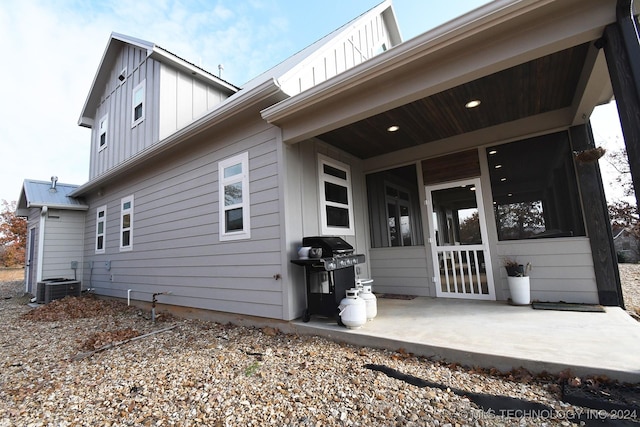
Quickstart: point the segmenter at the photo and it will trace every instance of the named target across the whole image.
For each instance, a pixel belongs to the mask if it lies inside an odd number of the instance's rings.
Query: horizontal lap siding
[[[245,124],[238,134],[217,135],[182,148],[169,159],[161,160],[127,178],[126,185],[105,189],[105,196],[92,201],[86,229],[86,260],[94,261],[93,270],[86,273],[97,293],[126,299],[128,289],[132,289],[131,299],[150,301],[154,292],[172,292],[157,298],[162,303],[276,318],[282,318],[282,281],[274,280],[274,275],[281,274],[280,218],[278,199],[278,169],[274,128],[257,122]],[[218,205],[218,161],[249,151],[251,218],[251,240],[219,242]],[[133,237],[133,250],[119,252],[120,198],[134,194]],[[95,207],[107,204],[106,254],[95,254]],[[111,270],[105,269],[105,261],[111,261]]]
[[[369,262],[372,276],[374,280],[373,287],[374,292],[426,296],[433,296],[430,290],[430,279],[428,275],[426,249],[420,245],[415,247],[393,248],[373,248],[369,250]]]
[[[42,268],[42,278],[51,278],[55,277],[74,278],[74,270],[71,269],[71,261],[78,261],[77,278],[82,277],[82,266],[81,262],[83,257],[84,224],[85,212],[79,211],[59,211],[49,210],[48,216],[45,220],[44,251],[44,256]]]
[[[496,287],[502,287],[504,295],[508,295],[508,288],[505,270],[502,266],[502,261],[507,257],[514,258],[522,264],[531,263],[532,267],[530,274],[531,300],[548,301],[561,301],[579,303],[598,303],[598,297],[594,267],[588,238],[560,238],[558,239],[544,239],[525,241],[503,242],[498,243],[497,248],[500,266],[500,272],[496,279]]]

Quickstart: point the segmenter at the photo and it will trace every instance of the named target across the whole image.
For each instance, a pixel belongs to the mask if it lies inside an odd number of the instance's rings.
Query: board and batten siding
[[[85,211],[77,211],[49,209],[45,215],[44,224],[43,248],[44,258],[42,262],[42,279],[57,278],[80,279],[83,273],[83,250],[85,215]],[[71,266],[71,261],[77,261],[78,267],[75,273]]]
[[[191,75],[170,67],[162,63],[160,68],[159,113],[159,138],[163,139],[206,113],[226,99],[228,94],[205,83]]]
[[[158,297],[159,303],[274,318],[283,318],[283,280],[279,280],[281,272],[281,231],[279,205],[276,129],[260,121],[244,121],[242,128],[224,132],[219,131],[193,143],[181,146],[180,150],[155,161],[147,168],[142,167],[128,175],[126,181],[106,188],[103,196],[93,198],[87,221],[84,258],[94,266],[84,275],[98,294],[126,298],[128,288],[132,300],[151,301],[153,293],[171,292]],[[218,218],[218,161],[247,151],[249,156],[251,239],[220,242]],[[130,195],[134,196],[132,251],[119,251],[120,199]],[[105,254],[95,254],[95,235],[96,207],[107,205]]]
[[[158,125],[158,98],[161,63],[146,56],[146,51],[130,45],[124,45],[111,71],[111,77],[105,89],[95,115],[91,136],[91,152],[89,178],[93,179],[147,148],[159,140]],[[141,81],[145,82],[144,120],[132,128],[132,91]],[[108,116],[107,143],[103,149],[99,148],[100,131],[99,126],[100,121],[104,116]],[[117,76],[126,68],[126,79],[121,83]]]
[[[392,46],[383,14],[374,15],[370,20],[359,20],[344,37],[340,37],[304,61],[290,73],[279,79],[284,92],[293,96],[345,71],[371,58],[375,55],[383,51],[383,44],[387,50]]]
[[[369,250],[371,277],[374,281],[373,288],[376,293],[384,293],[423,296],[435,296],[431,277],[428,272],[428,264],[432,259],[426,255],[425,246],[374,248]]]
[[[531,301],[542,301],[596,304],[599,302],[594,268],[590,245],[588,238],[566,238],[541,239],[522,241],[499,242],[496,247],[500,265],[500,274],[496,276],[496,288],[501,287],[504,295],[508,295],[508,289],[506,272],[502,264],[505,258],[516,259],[520,264],[532,263],[532,269],[530,273]]]

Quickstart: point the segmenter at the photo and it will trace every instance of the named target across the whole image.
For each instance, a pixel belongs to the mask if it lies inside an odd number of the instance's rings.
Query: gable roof
[[[176,68],[197,76],[205,82],[231,94],[237,92],[239,88],[224,80],[164,49],[153,43],[140,39],[116,33],[111,34],[90,89],[78,121],[78,125],[91,128],[93,124],[93,115],[100,101],[102,91],[110,77],[110,69],[123,45],[128,44],[146,51],[146,56],[157,59]]]
[[[379,4],[308,46],[283,61],[270,69],[247,82],[242,87],[243,90],[248,90],[263,83],[268,80],[276,80],[282,87],[282,82],[290,78],[304,67],[306,62],[312,58],[316,53],[335,42],[342,40],[356,25],[360,21],[365,21],[369,18],[378,15],[382,16],[386,25],[390,40],[393,46],[400,44],[402,39],[397,21],[393,9],[391,0],[384,0]]]
[[[382,14],[392,46],[401,43],[401,37],[393,9],[391,0],[384,0],[378,5],[257,77],[251,80],[240,89],[205,114],[178,131],[168,136],[154,145],[77,188],[71,195],[77,197],[84,195],[111,180],[116,178],[129,168],[139,165],[160,154],[172,149],[193,137],[214,127],[221,125],[227,120],[245,112],[252,108],[259,108],[259,111],[292,95],[284,92],[278,80],[284,75],[299,70],[304,60],[312,57],[322,49],[343,38],[356,26],[358,21],[365,20],[377,14]],[[99,92],[94,93],[96,88],[103,87],[101,72],[104,64],[108,63],[118,51],[112,44],[126,42],[144,49],[159,49],[163,52],[168,52],[148,42],[113,33],[93,84],[91,92],[83,110],[83,115],[90,104],[99,102],[91,96],[100,96]]]
[[[583,117],[589,117],[594,106],[609,101],[613,94],[604,54],[592,42],[601,37],[605,27],[616,20],[616,0],[495,0],[428,31],[382,54],[300,94],[289,98],[264,110],[261,117],[282,129],[283,141],[290,144],[317,137],[357,157],[372,159],[369,168],[381,167],[373,162],[391,152],[403,150],[407,153],[427,142],[477,144],[509,139],[585,122]],[[470,115],[464,104],[475,96],[479,87],[488,97],[482,100],[483,105],[500,105],[488,101],[498,98],[508,105],[518,97],[506,97],[500,73],[510,73],[511,80],[506,83],[527,83],[553,89],[567,89],[562,85],[542,84],[551,75],[539,64],[530,65],[541,58],[546,61],[554,54],[584,52],[583,44],[588,44],[588,57],[582,57],[581,74],[571,80],[574,95],[570,105],[550,111],[536,111],[528,116],[509,121],[499,114],[510,113],[510,108],[482,108],[474,111],[487,113]],[[394,132],[393,144],[389,143],[388,128],[393,123],[408,131]],[[371,153],[371,141],[381,141],[379,152]],[[523,80],[514,70],[528,72],[528,81]],[[437,130],[435,138],[425,139],[426,131]],[[489,126],[482,122],[491,113]],[[464,137],[474,131],[474,138]],[[543,70],[534,74],[530,69]],[[565,73],[568,69],[555,67]]]
[[[52,189],[52,181],[24,180],[23,187],[17,205],[16,214],[19,216],[27,216],[29,208],[40,208],[45,207],[64,210],[88,210],[88,206],[81,200],[69,196],[70,193],[78,187],[77,185],[56,183],[55,189]]]

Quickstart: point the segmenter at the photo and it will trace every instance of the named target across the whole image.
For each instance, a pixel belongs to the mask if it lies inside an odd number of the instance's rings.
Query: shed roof
[[[79,186],[78,185],[58,183],[52,189],[52,181],[47,181],[25,180],[23,186],[17,205],[16,214],[20,216],[27,216],[29,208],[41,208],[45,206],[55,209],[78,210],[88,210],[88,205],[86,205],[82,199],[71,197],[68,195]]]

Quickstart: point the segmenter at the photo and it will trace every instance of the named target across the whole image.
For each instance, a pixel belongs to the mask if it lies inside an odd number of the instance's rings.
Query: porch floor
[[[640,382],[640,324],[619,307],[605,307],[606,312],[583,312],[540,310],[527,306],[514,306],[502,301],[479,301],[418,297],[411,300],[377,298],[377,317],[359,329],[350,329],[337,325],[336,320],[315,316],[307,323],[295,319],[290,325],[299,333],[319,335],[352,344],[396,350],[402,348],[407,352],[469,366],[494,367],[502,371],[523,367],[533,372],[549,371],[555,374],[568,368],[577,375],[603,374],[623,382]]]

